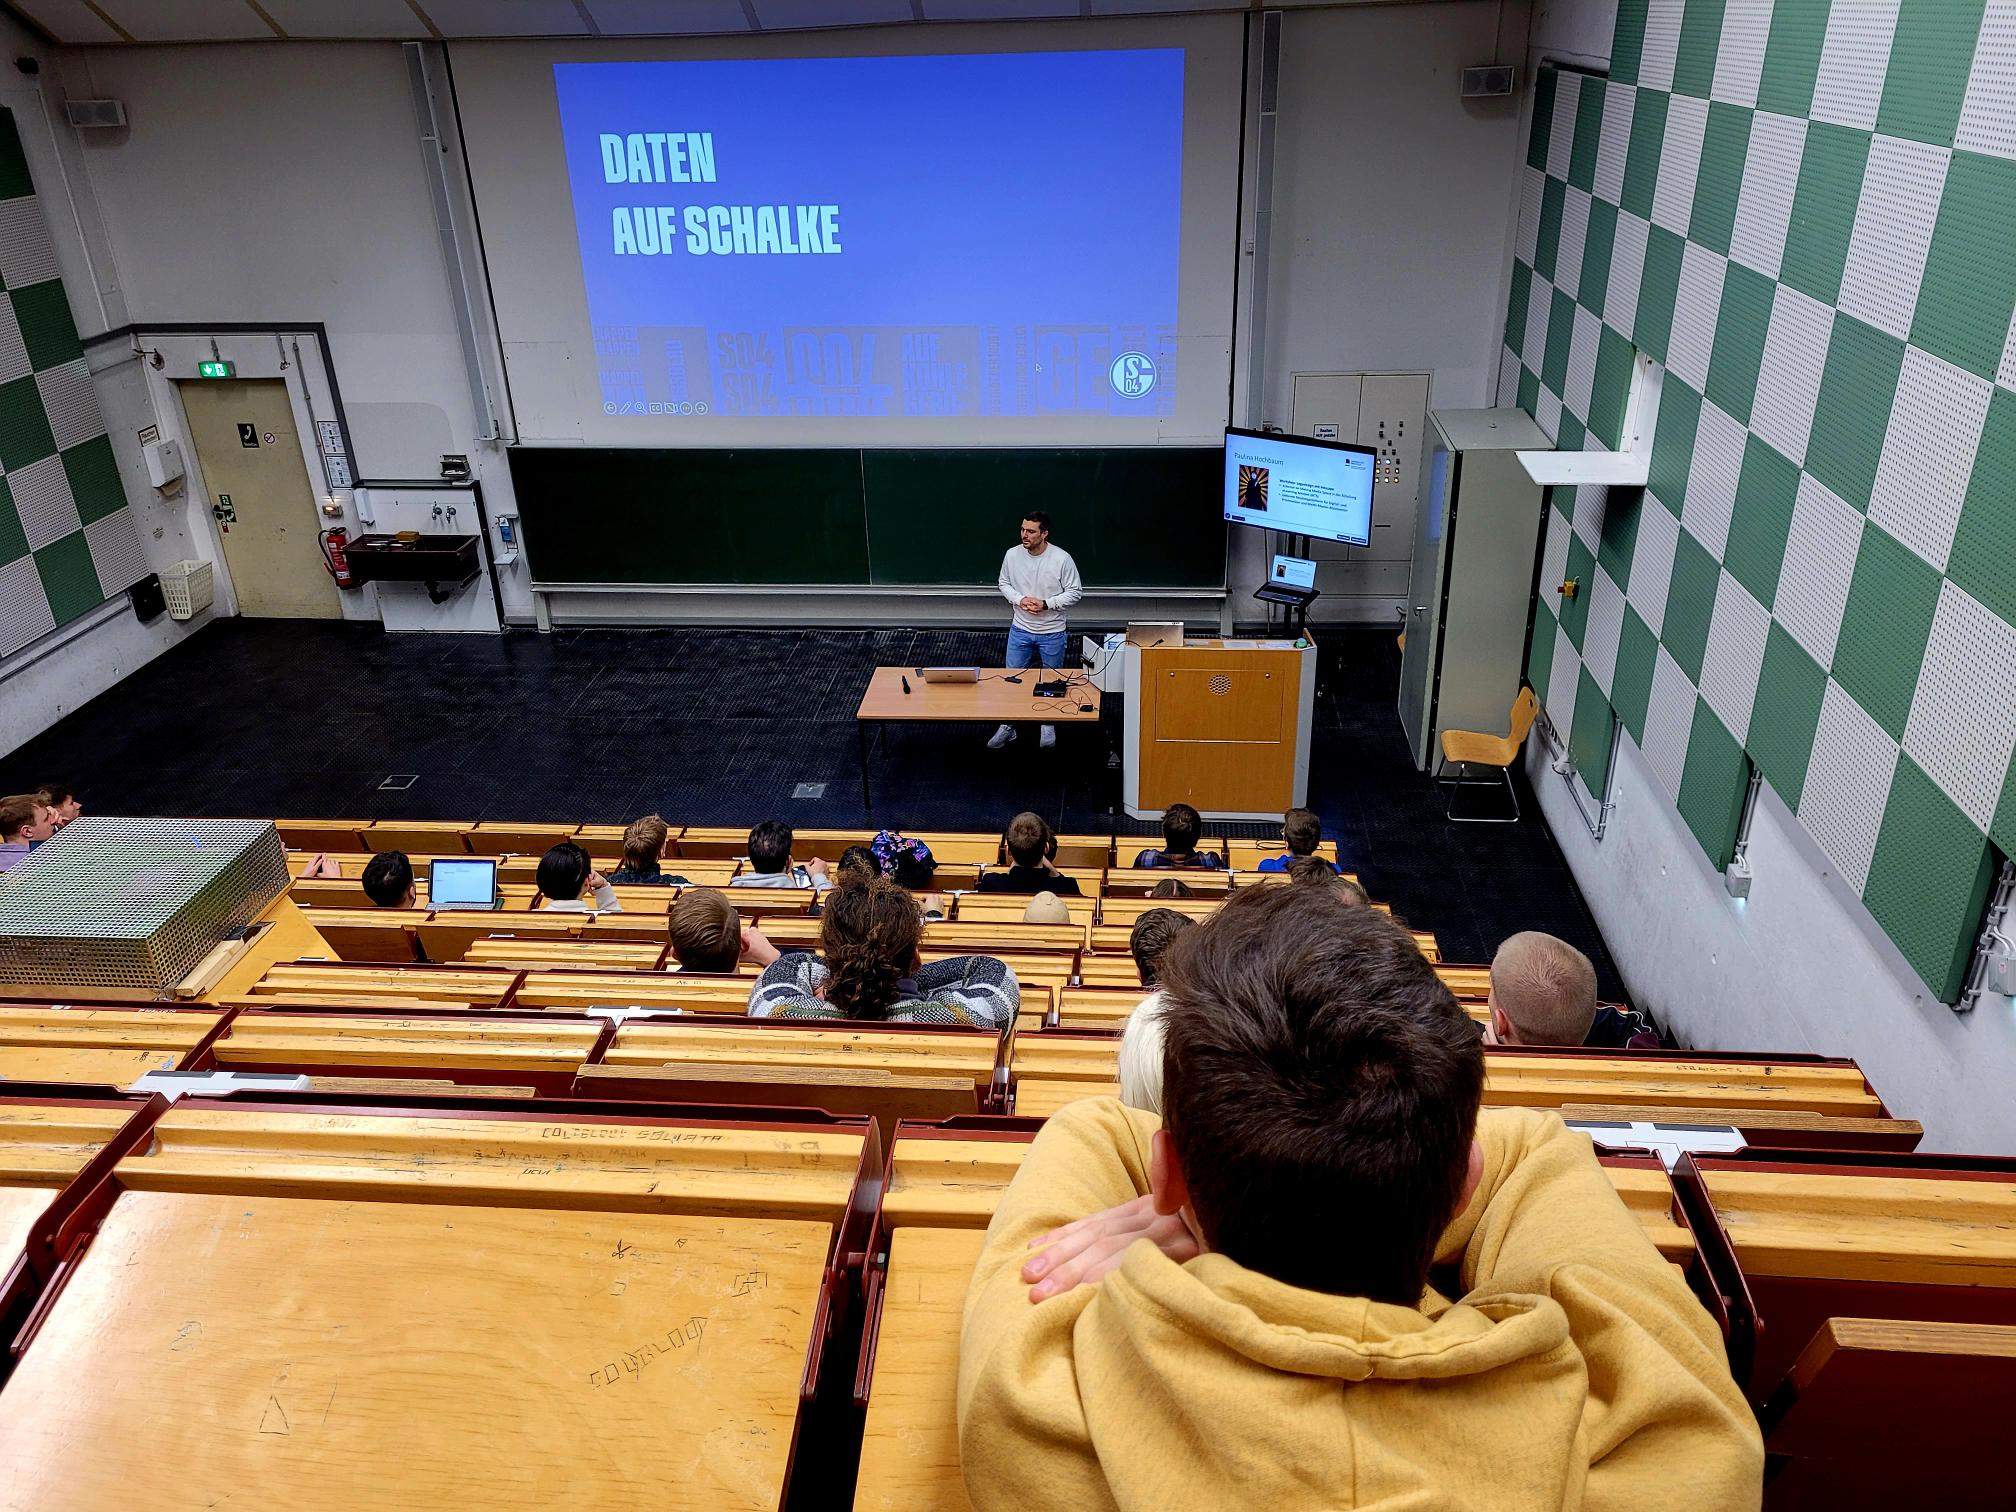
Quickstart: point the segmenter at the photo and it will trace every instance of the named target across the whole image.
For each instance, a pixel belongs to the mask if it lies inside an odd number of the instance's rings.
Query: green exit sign
[[[227,379],[235,376],[235,365],[229,361],[203,361],[198,364],[199,377],[207,379]]]

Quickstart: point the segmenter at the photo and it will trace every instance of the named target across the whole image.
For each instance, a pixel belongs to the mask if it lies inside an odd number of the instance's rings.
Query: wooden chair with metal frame
[[[1539,701],[1532,687],[1523,685],[1511,708],[1507,735],[1446,729],[1441,736],[1441,756],[1434,776],[1437,783],[1451,786],[1445,817],[1454,822],[1515,823],[1522,815],[1510,771],[1536,719]],[[1484,814],[1459,815],[1456,810],[1461,791],[1466,787],[1497,787],[1500,783],[1470,779],[1467,774],[1471,765],[1496,768],[1513,809],[1509,817]],[[1449,763],[1455,763],[1458,771],[1454,777],[1442,775]]]

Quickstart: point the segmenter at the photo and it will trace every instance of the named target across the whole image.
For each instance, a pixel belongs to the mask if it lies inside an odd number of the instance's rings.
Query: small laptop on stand
[[[1267,582],[1255,593],[1255,598],[1304,612],[1319,594],[1315,586],[1316,563],[1312,560],[1277,554],[1273,556]]]

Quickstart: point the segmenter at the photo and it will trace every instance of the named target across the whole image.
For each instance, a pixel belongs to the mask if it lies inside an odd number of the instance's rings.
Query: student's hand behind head
[[[1179,1264],[1202,1253],[1202,1248],[1180,1212],[1158,1215],[1153,1192],[1048,1232],[1031,1242],[1031,1247],[1048,1246],[1022,1267],[1022,1280],[1032,1283],[1028,1299],[1035,1304],[1084,1284],[1095,1284],[1120,1264],[1127,1250],[1138,1240],[1146,1238]]]
[[[587,877],[585,885],[589,891],[598,891],[608,884],[605,877],[598,871],[591,869]]]

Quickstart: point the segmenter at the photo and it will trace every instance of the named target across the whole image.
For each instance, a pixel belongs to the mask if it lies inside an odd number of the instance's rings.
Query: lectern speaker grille
[[[114,988],[163,993],[187,975],[213,947],[253,920],[288,884],[283,845],[274,826],[267,821],[92,818],[72,822],[0,880],[0,983],[66,989]]]
[[[1211,677],[1208,686],[1209,690],[1214,696],[1223,697],[1229,695],[1233,686],[1231,680],[1227,675],[1219,674]]]

